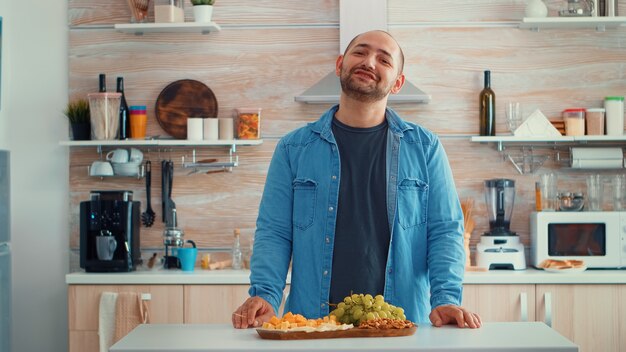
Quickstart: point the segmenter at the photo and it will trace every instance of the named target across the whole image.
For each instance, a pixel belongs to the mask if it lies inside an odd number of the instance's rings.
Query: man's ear
[[[336,76],[340,77],[340,73],[343,60],[343,55],[339,55],[337,58],[336,63]]]
[[[404,74],[400,74],[396,79],[396,80],[390,92],[393,94],[395,94],[399,92],[403,85],[405,81],[405,77]]]

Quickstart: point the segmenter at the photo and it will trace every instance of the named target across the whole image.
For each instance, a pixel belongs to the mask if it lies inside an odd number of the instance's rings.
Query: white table
[[[479,329],[461,329],[451,326],[436,328],[429,325],[419,326],[415,334],[407,337],[327,339],[287,341],[267,340],[261,339],[254,329],[234,329],[229,325],[207,324],[160,324],[140,325],[111,347],[110,352],[188,352],[211,351],[244,351],[248,352],[269,351],[385,351],[392,352],[397,351],[478,352],[491,351],[496,352],[546,352],[551,351],[578,352],[577,346],[541,322],[517,322],[513,323],[486,323]]]

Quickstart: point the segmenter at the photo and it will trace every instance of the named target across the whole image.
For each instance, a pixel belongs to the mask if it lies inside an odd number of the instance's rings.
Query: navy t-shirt
[[[384,294],[385,270],[388,255],[390,236],[386,206],[386,151],[388,126],[386,120],[380,125],[369,128],[356,128],[345,125],[335,118],[333,121],[332,130],[339,149],[341,165],[341,173],[338,204],[329,303],[338,303],[352,293]]]

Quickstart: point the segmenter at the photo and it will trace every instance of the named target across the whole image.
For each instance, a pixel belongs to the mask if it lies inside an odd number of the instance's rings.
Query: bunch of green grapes
[[[384,301],[383,295],[377,295],[374,297],[370,294],[353,294],[344,298],[343,302],[338,303],[336,307],[330,314],[335,316],[338,322],[346,324],[353,324],[357,326],[364,321],[380,318],[387,318],[397,320],[406,320],[403,308],[394,306]]]

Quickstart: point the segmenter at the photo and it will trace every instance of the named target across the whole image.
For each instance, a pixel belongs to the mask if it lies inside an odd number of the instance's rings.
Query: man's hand
[[[432,324],[436,327],[441,327],[442,325],[455,324],[460,328],[467,326],[470,328],[479,328],[482,324],[481,320],[478,314],[469,312],[469,311],[459,306],[453,305],[442,305],[433,309],[429,317]]]
[[[233,327],[238,328],[243,328],[256,327],[261,325],[275,315],[273,307],[265,300],[257,296],[247,299],[232,315],[232,319]]]

